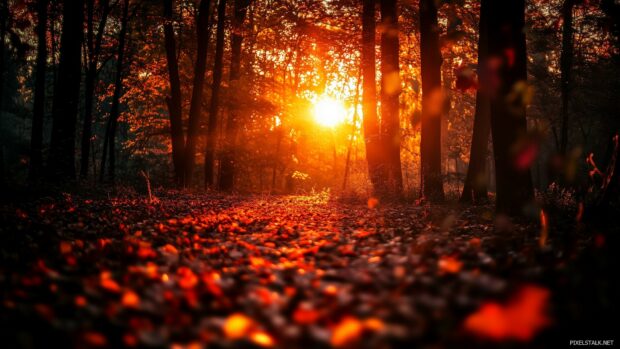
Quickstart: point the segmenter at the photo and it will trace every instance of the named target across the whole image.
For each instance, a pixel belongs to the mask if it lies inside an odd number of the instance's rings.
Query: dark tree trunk
[[[397,6],[397,0],[381,0],[381,21],[382,25],[381,40],[381,69],[382,73],[381,88],[382,142],[387,172],[387,182],[388,196],[399,196],[402,191],[402,178],[400,154],[400,130],[399,107],[399,96],[401,90],[399,72],[399,36]]]
[[[435,202],[444,200],[443,182],[441,172],[441,122],[443,110],[443,104],[441,80],[441,72],[442,58],[439,45],[439,31],[437,19],[437,8],[434,0],[420,0],[420,35],[421,57],[422,93],[421,142],[421,165],[423,196],[427,199]]]
[[[63,2],[63,25],[61,39],[60,58],[58,72],[58,79],[54,93],[52,114],[53,120],[49,160],[48,163],[50,180],[59,180],[75,179],[75,136],[78,109],[81,74],[81,47],[83,35],[84,0],[75,0]]]
[[[243,38],[243,26],[250,0],[235,0],[232,36],[231,41],[231,60],[229,84],[231,100],[226,128],[226,137],[224,151],[220,169],[219,182],[219,186],[220,190],[229,191],[233,189],[235,172],[235,153],[236,141],[238,130],[238,111],[239,105],[242,101],[238,100],[240,88],[241,53]]]
[[[172,150],[172,155],[175,177],[177,185],[183,185],[184,175],[184,166],[183,155],[185,144],[185,139],[183,131],[182,104],[182,97],[180,83],[176,43],[173,25],[173,0],[164,0],[164,37],[170,88],[170,97],[166,99],[169,113]]]
[[[488,153],[488,143],[490,132],[490,103],[488,93],[484,88],[479,88],[476,94],[476,104],[474,120],[474,124],[469,164],[463,190],[460,201],[464,203],[471,203],[480,204],[488,201],[486,166],[486,161]],[[488,0],[481,0],[479,27],[478,52],[478,61],[477,68],[479,81],[486,79],[487,53],[488,55],[487,45],[488,37],[487,24],[489,15],[488,10]]]
[[[220,84],[221,86],[223,62],[225,18],[226,0],[219,0],[218,9],[218,14],[216,40],[216,48],[214,68],[213,73],[212,92],[209,112],[208,131],[205,155],[205,187],[212,187],[214,184],[214,171],[216,136],[218,117]]]
[[[109,0],[101,0],[102,16],[98,25],[98,30],[96,34],[94,32],[94,0],[88,0],[86,4],[87,10],[87,37],[86,41],[87,53],[87,65],[85,73],[84,116],[81,143],[80,174],[81,178],[86,178],[88,174],[91,144],[93,111],[95,96],[95,89],[98,73],[98,64],[102,41],[109,12],[110,11]]]
[[[573,61],[573,8],[576,0],[564,0],[562,8],[563,23],[562,34],[562,47],[560,60],[561,78],[561,126],[560,147],[559,151],[562,156],[566,156],[568,141],[569,104],[571,85],[571,73]]]
[[[106,133],[104,137],[104,144],[101,165],[101,181],[105,180],[106,160],[106,151],[109,155],[108,181],[114,183],[115,179],[116,161],[116,132],[120,110],[120,99],[122,95],[123,85],[122,85],[125,51],[126,41],[129,12],[128,14],[129,4],[129,0],[124,0],[122,12],[121,25],[119,36],[119,42],[116,65],[115,85],[110,113],[106,127]]]
[[[30,181],[40,178],[42,165],[43,126],[45,110],[46,67],[47,55],[47,22],[48,0],[37,0],[37,11],[38,21],[36,29],[37,37],[37,54],[36,63],[35,86],[33,106],[33,114],[31,136],[31,150],[29,174]]]
[[[377,114],[376,82],[375,49],[375,0],[363,0],[362,25],[362,56],[361,60],[363,80],[363,116],[364,136],[366,148],[366,155],[370,180],[373,186],[373,191],[377,194],[385,190],[379,187],[385,180],[385,175],[381,173],[383,168],[380,166],[381,152],[381,137],[379,120]]]
[[[184,158],[185,160],[185,173],[184,187],[191,187],[194,172],[195,162],[196,143],[199,135],[202,112],[202,101],[204,82],[206,69],[207,53],[209,34],[209,16],[210,0],[201,0],[197,20],[197,30],[196,34],[197,44],[197,54],[193,82],[193,88],[190,109],[188,127]]]
[[[490,13],[494,15],[489,17],[489,40],[488,44],[489,58],[498,60],[498,66],[490,73],[491,108],[491,124],[496,173],[496,204],[498,212],[515,216],[523,215],[523,211],[533,198],[533,187],[529,168],[520,168],[518,159],[527,138],[526,107],[521,98],[514,98],[515,85],[527,82],[526,47],[524,28],[525,0],[514,0],[505,2],[489,1]]]
[[[1,119],[4,108],[3,101],[4,103],[4,87],[5,61],[4,57],[6,52],[5,41],[7,29],[7,23],[9,15],[8,0],[0,0],[0,117]],[[4,142],[0,139],[0,184],[4,184],[5,180],[4,151]]]

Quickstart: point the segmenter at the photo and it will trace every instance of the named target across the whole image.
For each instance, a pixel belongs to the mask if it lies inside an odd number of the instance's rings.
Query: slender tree
[[[364,137],[366,149],[366,153],[369,175],[375,193],[382,191],[379,187],[382,180],[385,176],[381,174],[382,167],[380,165],[381,143],[380,125],[377,113],[376,81],[375,50],[375,0],[363,0],[362,17],[362,40],[361,44],[362,50],[361,66],[363,78],[363,93],[362,93]]]
[[[196,62],[194,70],[193,86],[192,97],[190,105],[189,119],[184,158],[185,162],[185,168],[184,172],[185,178],[184,183],[185,187],[191,187],[194,172],[195,162],[196,143],[199,135],[202,112],[202,101],[204,82],[206,69],[207,53],[209,34],[209,16],[210,0],[201,0],[197,20],[197,33],[196,31],[197,47]]]
[[[60,58],[58,70],[58,79],[54,93],[52,113],[53,120],[49,159],[48,163],[50,179],[57,180],[75,179],[75,135],[77,119],[81,74],[81,47],[83,35],[84,0],[64,0],[63,5],[63,19],[61,39]]]
[[[88,174],[91,144],[93,111],[95,96],[95,87],[99,71],[99,60],[103,38],[108,17],[111,8],[109,0],[100,0],[101,14],[96,34],[94,24],[95,0],[87,0],[86,5],[87,13],[86,48],[87,52],[85,56],[87,61],[86,65],[84,81],[84,118],[82,128],[80,170],[80,176],[85,179]]]
[[[397,5],[397,0],[381,0],[381,7],[381,86],[381,127],[383,150],[387,173],[387,194],[391,196],[399,196],[402,191],[402,178],[400,152],[400,129],[399,106],[399,96],[401,90],[399,72],[399,37]]]
[[[118,120],[120,113],[120,101],[123,91],[123,74],[125,66],[125,51],[128,26],[129,12],[129,0],[124,0],[122,9],[121,22],[121,26],[119,34],[119,43],[116,64],[116,69],[115,82],[112,103],[104,137],[104,142],[101,165],[101,180],[104,181],[106,166],[106,154],[109,153],[108,180],[113,183],[115,180],[116,158],[116,131],[118,124]]]
[[[172,155],[175,177],[177,185],[183,185],[184,177],[184,166],[183,155],[185,144],[185,138],[183,130],[182,101],[182,96],[180,83],[176,41],[173,24],[173,12],[174,4],[173,0],[164,0],[164,37],[170,89],[170,97],[166,98],[169,115],[172,150]]]
[[[241,69],[241,62],[243,35],[243,26],[250,0],[235,0],[234,7],[233,27],[231,38],[231,60],[229,82],[230,93],[231,99],[226,127],[226,137],[220,170],[219,181],[219,189],[229,191],[233,189],[235,173],[235,154],[236,140],[238,131],[239,103],[243,101],[239,100]]]
[[[441,172],[441,122],[443,110],[443,104],[441,80],[441,73],[442,57],[440,52],[437,13],[437,6],[435,0],[420,0],[420,35],[421,57],[422,92],[421,142],[422,192],[425,198],[431,201],[440,201],[444,200],[443,182]]]
[[[488,31],[489,35],[488,47],[489,59],[494,59],[498,63],[490,73],[491,109],[491,125],[496,172],[497,189],[496,194],[496,206],[499,213],[517,216],[523,214],[523,210],[533,198],[533,187],[529,167],[524,168],[520,163],[519,159],[527,139],[526,108],[523,98],[517,97],[524,92],[527,75],[526,39],[524,30],[525,16],[525,0],[513,0],[511,1],[489,1],[489,11],[494,15],[489,17]]]
[[[205,187],[209,187],[213,186],[215,182],[214,173],[215,151],[219,104],[219,95],[222,76],[224,45],[224,40],[226,0],[219,0],[217,12],[218,14],[216,38],[216,44],[215,61],[213,71],[212,93],[209,112],[207,141],[205,155]]]
[[[488,93],[484,88],[478,88],[476,95],[476,103],[474,119],[474,124],[470,154],[470,159],[463,190],[460,201],[466,203],[471,203],[480,204],[488,201],[486,166],[486,161],[488,153],[488,144],[491,126],[490,121],[490,103]],[[479,32],[478,43],[478,58],[477,69],[479,81],[487,80],[488,51],[487,47],[488,35],[487,24],[489,15],[488,10],[488,0],[482,0],[480,7]],[[489,84],[480,82],[479,86],[485,86]]]
[[[34,180],[40,177],[42,166],[43,125],[45,109],[46,69],[47,63],[47,30],[48,8],[48,0],[37,0],[37,25],[36,29],[37,37],[37,51],[33,108],[33,115],[31,135],[31,149],[29,175],[30,179]]]
[[[559,151],[562,156],[566,155],[568,140],[569,106],[571,84],[571,73],[573,62],[573,9],[576,0],[564,0],[562,7],[562,15],[563,19],[562,32],[562,45],[560,61],[561,79],[561,126],[560,147]]]

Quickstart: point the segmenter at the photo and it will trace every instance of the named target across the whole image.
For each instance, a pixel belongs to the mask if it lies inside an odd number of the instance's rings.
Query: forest
[[[611,0],[0,0],[0,343],[8,348],[537,348],[614,346],[618,331],[617,263],[620,203],[620,1]]]

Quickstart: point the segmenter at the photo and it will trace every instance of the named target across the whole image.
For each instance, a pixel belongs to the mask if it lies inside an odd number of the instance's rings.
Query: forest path
[[[208,343],[287,347],[357,346],[374,347],[434,343],[451,348],[474,333],[499,340],[528,340],[563,313],[562,308],[547,316],[544,308],[561,295],[567,276],[585,274],[559,243],[540,248],[540,229],[535,225],[494,225],[490,206],[461,211],[458,206],[379,205],[375,207],[332,201],[327,195],[248,197],[194,195],[163,192],[155,205],[138,198],[90,199],[66,195],[61,199],[44,199],[25,205],[0,207],[3,298],[1,324],[8,333],[19,334],[8,342],[23,347],[19,341],[28,331],[39,330],[39,340],[65,341],[69,346],[144,346],[167,347],[171,344]],[[592,239],[582,241],[575,253],[605,246],[592,246]],[[500,313],[485,313],[482,303],[506,308]],[[553,329],[538,339],[552,336]],[[516,325],[498,325],[502,321]]]

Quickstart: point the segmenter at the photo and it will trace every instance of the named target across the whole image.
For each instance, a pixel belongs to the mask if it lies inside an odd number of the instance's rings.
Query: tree
[[[110,0],[103,0],[99,1],[101,9],[101,17],[98,24],[97,32],[95,34],[94,24],[95,0],[87,0],[86,5],[87,12],[86,49],[86,63],[84,83],[84,117],[82,130],[80,168],[80,175],[83,179],[87,177],[90,157],[93,111],[95,96],[95,87],[99,71],[99,60],[103,38],[108,16],[111,9]]]
[[[179,66],[178,62],[176,42],[173,25],[173,11],[174,5],[173,0],[164,0],[163,12],[164,18],[164,35],[168,72],[168,77],[170,89],[170,97],[166,98],[169,115],[173,165],[177,185],[183,185],[184,181],[184,166],[183,155],[185,144],[185,138],[183,130],[182,101],[181,85],[179,75]]]
[[[562,156],[566,156],[568,141],[569,104],[571,84],[571,75],[573,56],[573,8],[575,4],[575,0],[564,0],[562,7],[562,15],[563,19],[562,32],[562,47],[560,59],[561,81],[561,120],[561,128],[560,147],[559,151]]]
[[[383,149],[387,172],[387,194],[393,196],[401,195],[402,190],[402,177],[400,155],[400,130],[399,107],[399,95],[401,90],[399,72],[399,38],[397,6],[397,0],[381,0],[381,24],[382,28],[381,37],[381,114],[382,120],[381,124]]]
[[[50,180],[58,180],[75,179],[75,136],[78,108],[81,74],[81,47],[83,35],[84,0],[75,0],[71,1],[65,0],[63,4],[63,19],[61,39],[60,58],[58,70],[58,79],[54,93],[52,113],[53,120],[49,159],[48,163]]]
[[[376,83],[375,50],[375,0],[364,0],[362,12],[362,40],[361,44],[362,50],[361,66],[363,78],[363,117],[364,136],[369,175],[374,191],[378,194],[381,180],[384,176],[380,173],[381,169],[379,162],[381,147],[381,139],[379,122],[377,114]]]
[[[224,45],[224,39],[226,0],[219,0],[217,12],[218,14],[216,38],[216,44],[215,61],[213,71],[213,76],[211,100],[210,104],[208,124],[208,130],[205,157],[205,187],[211,187],[215,184],[214,173],[215,151],[219,103],[219,95],[222,76]]]
[[[121,19],[121,26],[119,34],[119,43],[116,64],[116,71],[114,89],[109,117],[107,122],[102,155],[101,168],[101,181],[103,181],[105,176],[106,154],[109,153],[108,180],[113,183],[115,180],[116,154],[116,131],[118,123],[118,119],[120,114],[120,99],[123,92],[123,74],[125,66],[125,55],[126,39],[128,27],[129,11],[129,0],[124,0],[123,5]]]
[[[45,110],[45,97],[46,77],[47,55],[47,38],[48,0],[37,0],[37,25],[36,29],[37,37],[37,50],[34,97],[33,106],[33,114],[31,136],[31,150],[29,176],[31,180],[37,179],[41,174],[42,164],[43,160],[42,156],[43,136],[43,125]]]
[[[192,184],[193,174],[194,174],[196,145],[200,129],[200,124],[202,113],[202,99],[206,67],[207,53],[209,34],[209,16],[210,0],[201,0],[197,19],[196,38],[197,42],[196,61],[194,71],[192,97],[190,107],[187,136],[186,139],[184,159],[185,163],[184,176],[185,174],[184,186],[189,188]]]
[[[493,59],[497,63],[491,71],[487,88],[491,91],[491,125],[496,172],[497,189],[496,194],[496,208],[499,213],[517,216],[523,214],[523,209],[533,200],[533,188],[530,174],[529,165],[523,166],[521,159],[524,153],[528,151],[525,96],[527,92],[527,72],[526,41],[524,29],[525,18],[525,0],[515,0],[506,2],[489,1],[489,11],[494,15],[489,18],[488,30],[489,36],[488,47],[489,59]]]
[[[422,88],[421,146],[422,190],[424,197],[432,201],[440,201],[444,200],[443,182],[441,172],[441,122],[443,110],[443,93],[441,83],[441,73],[442,57],[440,52],[436,2],[432,0],[420,0],[420,37]]]
[[[474,126],[471,147],[469,164],[463,190],[460,201],[466,203],[472,203],[479,204],[488,201],[486,170],[486,160],[488,152],[488,143],[491,125],[490,122],[490,103],[488,93],[484,88],[478,88],[476,95],[476,102],[474,120]],[[489,15],[488,10],[488,0],[482,0],[480,7],[479,32],[478,43],[478,58],[477,69],[479,81],[487,79],[488,51],[487,45],[488,37],[488,31],[487,24]]]
[[[223,155],[221,163],[219,179],[219,190],[231,191],[234,185],[235,167],[235,153],[236,141],[238,130],[239,104],[241,101],[239,99],[240,87],[241,53],[243,37],[243,24],[245,20],[247,9],[251,0],[235,0],[234,7],[233,27],[231,37],[231,63],[230,67],[229,86],[231,90],[230,97],[229,112],[226,127],[226,137]]]

